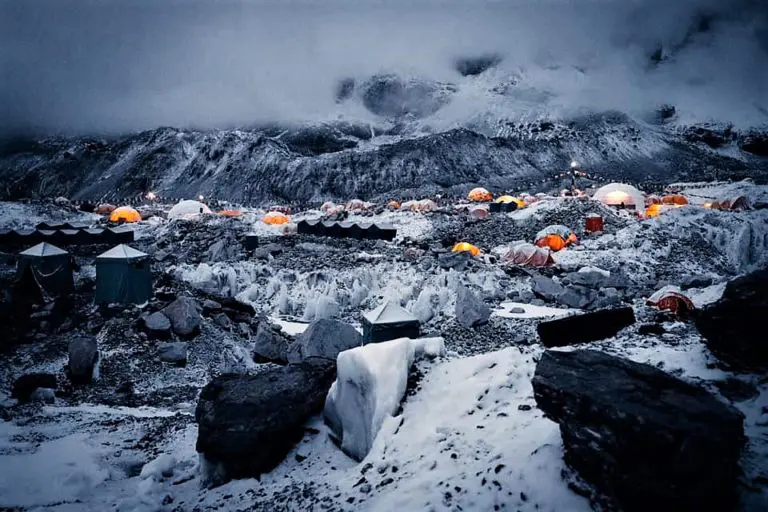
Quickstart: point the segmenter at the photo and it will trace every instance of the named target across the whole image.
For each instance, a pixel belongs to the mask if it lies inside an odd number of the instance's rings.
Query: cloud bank
[[[499,108],[512,117],[536,111],[562,115],[586,109],[616,109],[639,114],[663,103],[672,103],[693,119],[715,119],[745,125],[759,124],[768,118],[768,7],[759,0],[641,0],[386,1],[322,1],[80,0],[0,0],[0,132],[115,133],[170,125],[185,127],[229,127],[271,122],[286,123],[344,118],[373,118],[360,104],[338,104],[334,96],[339,80],[349,76],[361,80],[376,73],[389,72],[455,83],[459,88],[454,105],[445,112],[457,116]],[[498,68],[478,77],[462,77],[453,66],[457,57],[496,53],[504,58]],[[482,92],[514,76],[521,88],[530,92],[522,102],[520,96],[502,100]],[[662,60],[654,65],[649,57],[660,47]]]

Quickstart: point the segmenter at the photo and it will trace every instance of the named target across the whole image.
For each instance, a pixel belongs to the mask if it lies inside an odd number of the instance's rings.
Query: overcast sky
[[[761,120],[760,108],[768,108],[768,32],[766,28],[766,0],[501,0],[484,3],[480,0],[315,1],[87,0],[0,0],[0,131],[8,134],[28,130],[63,133],[118,132],[162,126],[222,127],[273,121],[284,122],[328,119],[343,113],[334,101],[335,83],[346,75],[360,79],[382,70],[460,83],[462,79],[451,67],[454,57],[495,51],[504,56],[502,70],[529,72],[532,85],[554,90],[563,106],[630,109],[647,109],[665,98],[708,116],[749,123]],[[673,60],[653,72],[647,69],[647,54],[660,42],[678,49]],[[695,15],[704,11],[718,14],[710,30],[682,44]],[[551,71],[574,66],[587,69],[583,77]],[[483,109],[482,101],[470,108]]]

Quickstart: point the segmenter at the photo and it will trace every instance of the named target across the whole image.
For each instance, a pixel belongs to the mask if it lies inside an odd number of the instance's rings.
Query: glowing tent
[[[123,206],[113,210],[110,215],[109,220],[111,222],[125,222],[130,223],[137,222],[142,220],[141,216],[138,211],[128,206]]]
[[[511,247],[502,257],[502,261],[518,265],[539,266],[548,266],[555,263],[553,258],[549,249],[528,243],[520,243]]]
[[[493,196],[486,188],[478,187],[471,190],[468,195],[468,199],[472,201],[479,202],[484,202],[493,201]]]
[[[671,209],[675,209],[673,205],[663,204],[652,204],[645,209],[645,217],[651,218],[658,217],[662,213]]]
[[[656,195],[648,195],[645,199],[645,204],[646,206],[650,206],[656,204],[662,204],[662,198]]]
[[[401,205],[398,201],[392,200],[387,203],[387,207],[397,210],[398,209],[400,209]]]
[[[671,195],[667,195],[662,198],[662,203],[664,204],[680,206],[686,205],[690,202],[682,195],[678,194],[673,194]]]
[[[473,256],[478,256],[480,253],[480,249],[473,245],[466,242],[457,243],[452,249],[452,252],[469,252]]]
[[[568,227],[561,225],[551,225],[537,233],[535,240],[535,245],[542,247],[549,248],[553,251],[559,251],[570,245],[578,242],[578,239],[573,231]]]
[[[220,217],[221,216],[228,217],[238,217],[242,216],[242,212],[239,210],[230,209],[226,209],[219,212]]]
[[[638,189],[630,185],[618,183],[612,183],[599,188],[595,193],[593,198],[609,206],[618,206],[633,207],[638,210],[642,210],[645,204],[644,196]]]
[[[284,214],[280,212],[272,211],[266,214],[263,218],[262,221],[267,224],[274,225],[286,224],[289,222],[289,218]]]
[[[710,206],[711,208],[721,210],[745,210],[750,208],[749,203],[745,196],[738,196],[732,199],[726,199],[717,201],[713,201]]]
[[[211,214],[213,213],[207,205],[198,201],[192,200],[182,200],[171,208],[168,214],[168,219],[188,218],[192,218],[198,215],[205,214]]]

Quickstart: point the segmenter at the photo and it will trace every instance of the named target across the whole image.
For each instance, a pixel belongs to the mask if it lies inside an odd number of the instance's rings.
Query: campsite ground
[[[169,220],[156,216],[137,224],[134,247],[151,255],[157,294],[189,294],[202,303],[209,298],[233,299],[253,307],[259,320],[280,325],[284,333],[295,336],[312,320],[333,315],[359,328],[361,314],[390,299],[421,315],[423,333],[445,338],[446,356],[418,363],[419,380],[410,391],[400,412],[385,421],[368,456],[359,464],[340,451],[319,416],[308,422],[303,439],[276,469],[258,479],[237,480],[208,491],[201,486],[201,462],[195,450],[197,430],[193,414],[199,390],[213,377],[225,372],[260,372],[271,366],[252,361],[252,327],[239,316],[204,313],[199,334],[189,341],[188,365],[179,368],[156,360],[155,342],[140,328],[141,313],[157,304],[105,311],[79,299],[74,306],[83,322],[31,333],[31,342],[5,352],[0,367],[0,506],[33,510],[391,510],[591,510],[580,481],[566,468],[558,425],[543,416],[533,397],[530,378],[543,351],[534,329],[539,321],[584,309],[601,300],[632,305],[639,322],[614,337],[585,345],[654,366],[707,389],[744,412],[748,445],[742,460],[742,510],[768,508],[768,382],[756,375],[728,372],[708,350],[693,325],[648,307],[644,300],[663,285],[681,285],[698,308],[717,300],[731,277],[768,265],[768,209],[737,212],[715,211],[698,206],[712,198],[746,195],[753,204],[768,203],[768,187],[742,183],[681,184],[681,190],[694,204],[642,221],[625,218],[597,203],[571,198],[553,198],[509,214],[492,214],[488,220],[468,221],[464,213],[383,212],[358,218],[391,223],[399,232],[394,242],[335,239],[283,233],[282,227],[260,223],[262,212],[246,210],[242,217]],[[527,241],[548,224],[565,224],[576,231],[581,243],[555,254],[555,269],[542,270],[502,266],[497,256],[516,240]],[[615,295],[603,289],[583,290],[585,306],[566,305],[537,288],[536,275],[563,278],[582,269],[597,268],[624,282]],[[64,374],[68,343],[77,331],[97,335],[101,355],[96,382],[85,388],[70,387]],[[0,203],[0,229],[31,226],[42,220],[100,221],[98,217],[50,204]],[[55,373],[61,385],[54,401],[19,404],[9,396],[14,379],[32,372]],[[455,319],[456,287],[466,284],[494,309],[488,325],[463,328]],[[440,267],[444,242],[472,242],[484,252],[460,270]],[[90,297],[95,251],[78,250],[76,284],[82,297]],[[584,217],[593,211],[605,216],[606,232],[600,236],[583,234]],[[261,250],[250,256],[238,244],[247,231],[260,234]],[[724,392],[723,382],[735,379],[752,391],[743,397]],[[3,278],[14,273],[11,258],[3,258]],[[658,324],[663,334],[643,333],[641,325]],[[319,213],[293,215],[293,222]]]

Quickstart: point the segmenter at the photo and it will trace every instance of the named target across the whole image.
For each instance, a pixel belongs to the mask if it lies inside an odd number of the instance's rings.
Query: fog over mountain
[[[120,133],[164,126],[214,128],[329,120],[373,121],[392,114],[388,109],[375,109],[358,96],[340,102],[340,83],[360,84],[380,73],[428,80],[446,87],[446,98],[420,114],[438,131],[459,126],[484,113],[512,119],[571,116],[582,112],[615,110],[643,118],[664,102],[675,106],[682,124],[714,120],[745,128],[764,125],[768,117],[768,6],[761,0],[510,1],[260,1],[224,2],[128,0],[0,1],[0,132],[46,134]],[[494,66],[482,72],[466,67],[459,59],[481,57]]]

